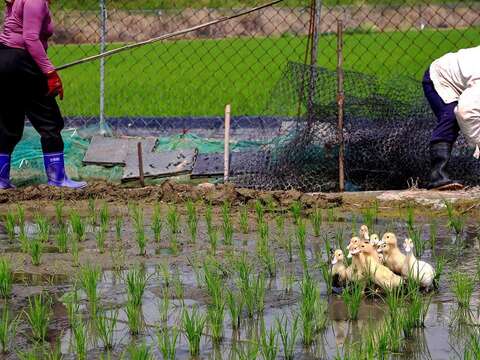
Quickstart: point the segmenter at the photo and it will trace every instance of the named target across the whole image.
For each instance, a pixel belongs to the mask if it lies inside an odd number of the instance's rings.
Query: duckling
[[[421,287],[428,289],[432,286],[435,276],[435,271],[433,267],[428,263],[424,261],[417,260],[413,252],[414,245],[412,239],[405,239],[404,244],[404,249],[406,253],[406,260],[403,267],[402,274],[404,277],[411,276],[416,279],[420,282]]]
[[[348,246],[347,247],[348,251],[349,250],[355,246],[359,245],[361,243],[361,239],[358,237],[352,237]]]
[[[392,233],[385,233],[382,238],[382,243],[384,243],[380,246],[383,256],[385,265],[396,274],[401,275],[402,271],[406,258],[404,254],[398,248],[396,235]]]
[[[335,286],[340,286],[344,285],[347,279],[347,267],[345,266],[343,250],[338,249],[336,250],[335,250],[333,258],[331,263],[332,265],[332,275],[334,280],[333,281]]]
[[[370,235],[370,238],[369,242],[372,246],[376,247],[380,245],[381,242],[378,235],[377,234],[374,234]]]
[[[367,226],[368,225],[361,225],[359,232],[359,236],[361,240],[365,242],[369,242],[370,241],[369,230]]]
[[[370,274],[372,277],[375,284],[385,289],[401,286],[404,280],[399,276],[395,274],[389,269],[378,261],[377,253],[375,249],[369,244],[364,243],[357,247],[353,250],[354,254],[352,255],[358,256],[362,264],[363,268],[364,274]]]

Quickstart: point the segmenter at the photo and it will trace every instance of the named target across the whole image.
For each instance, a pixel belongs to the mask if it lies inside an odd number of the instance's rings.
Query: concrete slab
[[[196,159],[197,151],[195,150],[183,150],[177,151],[143,153],[143,159],[144,177],[155,177],[157,178],[174,176],[189,173],[191,172]],[[138,160],[138,156],[137,152],[127,153],[126,164],[122,180],[125,181],[139,178]]]
[[[191,174],[192,178],[210,177],[214,177],[223,176],[224,172],[224,153],[210,153],[208,154],[198,154],[196,161]]]
[[[143,154],[149,153],[154,150],[156,143],[156,138],[122,138],[106,137],[99,135],[93,137],[88,149],[82,162],[87,165],[102,165],[106,166],[125,165],[126,163],[128,153],[137,153],[137,146],[138,142],[142,143]]]

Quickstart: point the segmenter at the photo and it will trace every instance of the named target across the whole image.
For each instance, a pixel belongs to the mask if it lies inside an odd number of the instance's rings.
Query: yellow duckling
[[[331,264],[332,264],[332,275],[334,279],[334,283],[338,286],[342,286],[346,282],[347,278],[347,268],[344,261],[344,255],[342,250],[338,249],[336,250],[335,250]]]
[[[399,276],[395,274],[385,266],[380,263],[378,259],[378,254],[374,248],[369,244],[364,243],[352,250],[352,255],[357,256],[361,262],[364,274],[372,276],[374,283],[384,289],[401,286],[404,280]]]
[[[396,235],[392,233],[385,233],[382,238],[382,245],[380,246],[383,257],[384,264],[392,271],[397,274],[401,275],[402,271],[406,258],[404,254],[398,248]]]
[[[367,226],[368,225],[361,225],[359,232],[359,237],[362,241],[367,242],[369,242],[370,241],[369,230]]]
[[[423,288],[429,289],[433,284],[435,276],[435,271],[432,265],[426,262],[419,260],[417,260],[413,253],[414,245],[412,239],[405,239],[404,244],[404,249],[406,253],[406,260],[403,267],[402,274],[404,277],[410,276],[418,280]]]

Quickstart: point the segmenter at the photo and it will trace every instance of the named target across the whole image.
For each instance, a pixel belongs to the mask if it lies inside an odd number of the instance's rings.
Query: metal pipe
[[[224,125],[225,129],[224,146],[224,183],[228,182],[229,178],[230,162],[230,135],[231,113],[231,106],[229,103],[225,108],[225,121]]]
[[[227,16],[185,29],[166,34],[147,40],[131,44],[104,52],[103,53],[91,56],[62,65],[56,68],[57,71],[63,70],[74,66],[104,58],[129,50],[178,36],[182,35],[205,28],[253,13],[258,11],[275,5],[286,0],[276,0],[247,10],[241,11],[233,15]]]
[[[337,26],[337,94],[338,116],[338,129],[337,127],[339,146],[339,192],[345,192],[345,172],[344,155],[345,151],[344,136],[344,104],[345,100],[344,89],[344,71],[343,64],[344,60],[343,53],[343,22],[338,19]]]
[[[145,187],[144,173],[143,160],[143,156],[142,143],[138,141],[137,146],[138,159],[139,175],[140,185],[143,187]]]
[[[99,126],[100,130],[100,134],[106,134],[105,127],[105,58],[100,58],[100,78],[99,101],[99,109],[100,121]],[[105,0],[100,0],[100,54],[105,53],[106,49],[107,21],[107,12],[106,7]]]

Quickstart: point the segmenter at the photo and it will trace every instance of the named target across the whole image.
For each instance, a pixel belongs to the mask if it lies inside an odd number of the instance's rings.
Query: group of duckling
[[[347,247],[348,253],[348,257],[352,259],[350,266],[347,266],[343,251],[339,249],[335,250],[332,262],[332,274],[337,281],[341,284],[354,281],[360,281],[366,278],[370,277],[376,285],[386,290],[402,286],[406,278],[410,277],[418,280],[422,288],[428,290],[432,287],[435,276],[435,269],[428,263],[417,259],[413,253],[414,245],[412,240],[407,238],[403,244],[404,254],[399,248],[396,235],[393,233],[385,233],[381,238],[376,234],[369,234],[369,230],[366,225],[362,225],[359,232],[359,236],[353,237]]]

